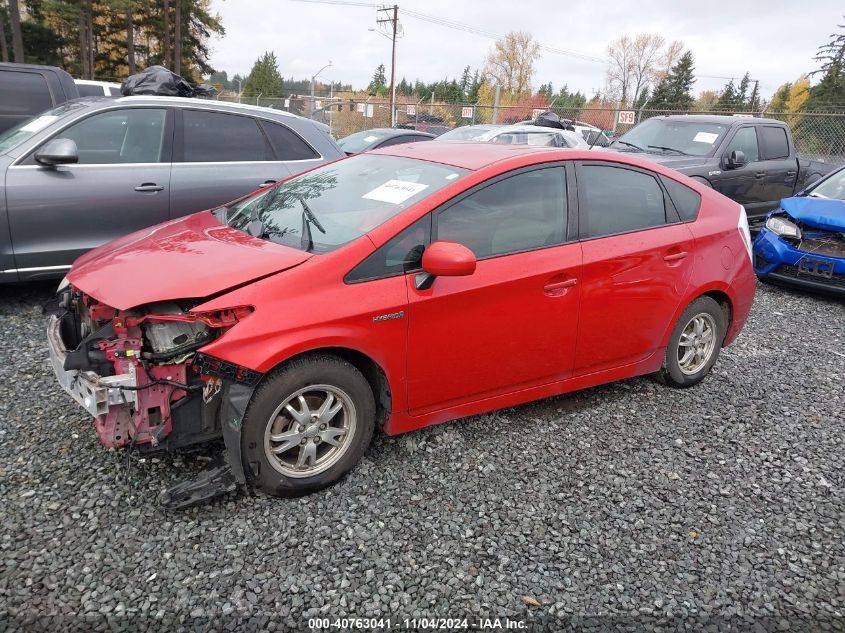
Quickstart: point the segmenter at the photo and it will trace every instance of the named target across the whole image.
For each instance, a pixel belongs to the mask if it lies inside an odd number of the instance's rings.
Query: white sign
[[[416,106],[414,105],[408,105],[407,108],[407,115],[411,116],[415,116],[416,114]]]
[[[365,112],[365,108],[366,104],[364,103],[357,103],[356,106],[356,111],[363,114]]]
[[[696,142],[709,144],[713,144],[719,135],[717,133],[699,132],[694,136],[693,142]]]
[[[473,107],[469,106],[471,107],[462,107],[461,116],[463,118],[472,118],[473,116]]]
[[[632,125],[635,123],[636,115],[634,111],[620,111],[618,115],[618,124],[628,124]]]
[[[284,107],[287,109],[291,108],[290,107],[290,99],[285,99],[284,102]]]
[[[537,108],[536,108],[532,110],[532,119],[536,119],[539,115],[546,111],[545,109]]]
[[[374,117],[374,108],[373,104],[366,104],[366,108],[365,117],[370,118]]]
[[[322,109],[322,103],[318,100],[316,101],[315,102],[315,110],[319,110]]]
[[[362,198],[372,200],[394,204],[400,204],[427,188],[428,185],[414,182],[398,180],[390,180],[385,183],[363,195]]]

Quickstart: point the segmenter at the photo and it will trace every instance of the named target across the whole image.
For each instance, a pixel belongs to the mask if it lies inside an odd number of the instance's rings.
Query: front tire
[[[331,485],[356,465],[366,450],[372,438],[375,421],[375,403],[371,388],[359,370],[349,363],[335,356],[321,355],[295,360],[266,378],[255,391],[244,417],[242,433],[242,449],[247,477],[252,484],[267,494],[286,497],[310,493]]]
[[[657,376],[661,381],[671,386],[682,388],[690,387],[702,381],[717,361],[727,329],[725,314],[718,302],[707,296],[701,296],[691,303],[683,313],[673,329],[666,351],[663,365]]]

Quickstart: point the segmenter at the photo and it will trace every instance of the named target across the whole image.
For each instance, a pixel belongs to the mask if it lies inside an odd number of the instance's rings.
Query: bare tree
[[[667,45],[660,61],[659,75],[658,79],[662,79],[677,62],[678,62],[684,51],[684,45],[682,41],[674,40]]]
[[[504,90],[513,94],[521,94],[530,90],[530,85],[535,71],[534,64],[540,56],[540,47],[530,34],[525,32],[510,32],[503,38],[496,41],[493,47],[488,53],[485,63],[484,74]]]
[[[614,97],[624,106],[629,102],[630,92],[634,69],[634,42],[627,36],[623,36],[613,41],[607,48],[607,54],[610,60],[607,72],[607,92]]]
[[[20,15],[18,4],[18,0],[8,0],[8,8],[10,20],[12,40],[13,56],[16,63],[24,63],[24,52],[21,28]]]
[[[633,39],[627,36],[623,36],[611,42],[607,49],[609,61],[606,79],[606,93],[623,107],[627,107],[638,99],[645,90],[655,85],[678,59],[683,49],[683,43],[674,41],[664,48],[666,41],[662,36],[654,34],[638,34]]]
[[[666,41],[661,35],[646,34],[638,34],[633,42],[632,51],[632,75],[633,91],[631,95],[633,103],[638,100],[642,92],[655,82],[657,69],[661,56],[661,52]]]

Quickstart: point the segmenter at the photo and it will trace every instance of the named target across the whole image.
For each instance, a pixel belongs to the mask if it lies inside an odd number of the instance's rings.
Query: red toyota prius
[[[443,142],[394,146],[325,165],[222,207],[143,230],[103,246],[78,260],[61,286],[47,326],[51,357],[59,382],[92,416],[101,442],[108,447],[170,450],[223,437],[225,462],[203,478],[178,485],[168,499],[176,505],[208,496],[218,487],[247,483],[273,495],[301,494],[328,486],[357,464],[377,427],[389,435],[637,375],[656,374],[669,386],[688,387],[700,382],[744,326],[756,287],[745,211],[739,204],[671,170],[621,154],[504,145]]]

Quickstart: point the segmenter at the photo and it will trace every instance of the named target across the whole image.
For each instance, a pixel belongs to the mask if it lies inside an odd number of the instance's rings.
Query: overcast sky
[[[747,71],[760,82],[762,95],[767,98],[779,85],[817,67],[812,55],[842,21],[842,0],[816,0],[801,2],[790,0],[743,0],[727,3],[714,3],[662,0],[604,0],[598,3],[585,0],[523,0],[519,2],[495,0],[399,0],[399,16],[405,35],[397,43],[397,78],[432,80],[459,76],[466,64],[479,69],[493,42],[490,38],[444,27],[402,14],[403,7],[500,34],[513,30],[529,31],[543,45],[603,58],[608,42],[623,34],[658,33],[669,39],[680,39],[693,53],[698,78],[693,90],[722,89],[727,79],[699,76],[740,77]],[[390,40],[368,29],[375,27],[376,8],[299,2],[294,0],[212,0],[212,9],[222,16],[227,35],[211,42],[211,65],[232,75],[248,73],[255,59],[266,50],[275,52],[283,76],[308,77],[330,61],[334,64],[321,76],[358,87],[367,86],[377,64],[390,65]],[[543,51],[534,80],[534,87],[551,80],[556,89],[566,84],[591,95],[604,86],[605,64]]]

